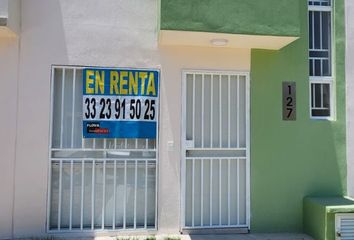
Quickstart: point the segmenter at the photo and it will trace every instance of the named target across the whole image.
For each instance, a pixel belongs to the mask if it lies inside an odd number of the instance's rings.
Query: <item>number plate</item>
[[[283,110],[282,112],[283,120],[289,121],[293,121],[296,120],[296,83],[294,82],[283,82],[282,87],[282,96],[283,94],[282,100]]]

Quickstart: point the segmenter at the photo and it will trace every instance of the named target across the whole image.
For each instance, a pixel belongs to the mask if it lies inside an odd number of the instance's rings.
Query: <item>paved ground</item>
[[[157,240],[312,240],[314,239],[304,234],[280,233],[282,234],[219,234],[197,235],[156,235],[155,238]],[[69,237],[71,238],[65,237],[55,237],[33,238],[29,238],[29,240],[60,240],[64,239],[77,240],[146,240],[148,236],[144,236],[127,236],[105,237]],[[151,240],[154,238],[149,238]]]
[[[313,240],[312,238],[306,235],[302,234],[230,234],[226,235],[192,235],[187,239],[196,240]]]

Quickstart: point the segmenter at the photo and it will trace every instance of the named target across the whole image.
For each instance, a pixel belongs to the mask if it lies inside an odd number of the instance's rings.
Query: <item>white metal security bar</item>
[[[182,225],[184,229],[237,227],[249,227],[249,110],[249,101],[248,97],[249,81],[248,73],[228,72],[186,71],[183,75],[183,86],[184,96],[183,123],[182,134],[184,158],[181,163],[184,174],[182,181],[183,206],[182,211],[183,220]]]
[[[334,113],[333,94],[333,70],[332,44],[332,4],[330,0],[308,0],[309,8],[309,62],[310,84],[310,103],[311,116],[314,118],[326,118],[333,117]]]
[[[208,227],[223,227],[227,226],[242,227],[247,227],[246,194],[246,158],[210,158],[197,157],[193,158],[186,158],[186,182],[191,184],[186,184],[186,198],[185,227],[199,228]]]
[[[156,139],[83,139],[82,134],[82,67],[58,67],[52,68],[52,93],[50,157],[47,230],[51,232],[100,231],[115,231],[131,229],[156,229],[156,170],[157,154]]]
[[[336,214],[335,219],[336,239],[337,240],[353,240],[354,238],[354,214],[352,213],[344,213],[342,214]]]

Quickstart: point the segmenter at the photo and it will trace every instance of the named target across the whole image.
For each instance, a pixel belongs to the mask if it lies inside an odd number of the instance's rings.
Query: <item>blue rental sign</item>
[[[83,71],[83,138],[156,138],[157,120],[158,118],[159,72],[155,70],[117,69],[85,68]]]

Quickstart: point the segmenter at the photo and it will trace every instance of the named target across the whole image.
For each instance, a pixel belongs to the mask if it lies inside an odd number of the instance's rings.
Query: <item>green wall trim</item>
[[[326,237],[326,222],[327,218],[325,206],[322,205],[317,203],[316,199],[308,198],[304,198],[303,212],[304,228],[304,232],[309,235],[313,237],[316,240],[324,240]]]
[[[306,197],[304,200],[304,232],[312,237],[316,240],[335,240],[335,213],[354,213],[354,201],[350,199],[341,197],[319,198],[321,197]]]
[[[240,34],[262,35],[283,36],[300,36],[299,0],[224,0],[220,1],[210,0],[161,0],[161,30],[169,30],[190,31],[223,33]]]
[[[309,100],[308,38],[307,7],[307,0],[299,0],[301,27],[300,38],[289,45],[278,51],[251,49],[251,56],[251,178],[251,232],[303,232],[303,197],[308,196],[341,196],[346,195],[346,137],[344,56],[344,0],[335,0],[335,49],[336,121],[310,119]],[[297,101],[297,121],[282,121],[282,81],[296,81]]]

